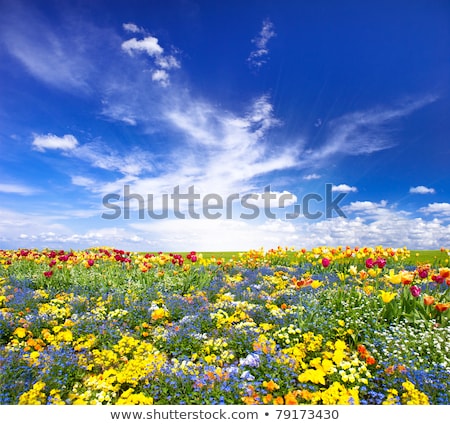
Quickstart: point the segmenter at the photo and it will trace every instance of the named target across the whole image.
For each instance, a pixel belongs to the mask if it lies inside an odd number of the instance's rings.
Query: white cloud
[[[94,184],[95,186],[95,181],[93,179],[83,176],[72,176],[71,180],[74,185],[86,187],[92,187]]]
[[[54,218],[51,214],[45,215],[33,213],[26,213],[4,208],[0,208],[0,233],[5,241],[13,243],[18,239],[21,234],[29,234],[30,232],[35,232],[35,239],[37,239],[37,234],[41,232],[53,232],[67,233],[71,232],[71,229],[56,222]],[[24,243],[20,243],[21,247]],[[27,247],[31,247],[29,243]]]
[[[275,171],[295,167],[298,154],[298,147],[284,147],[274,151],[269,150],[270,144],[265,140],[268,130],[279,124],[273,115],[273,109],[267,96],[262,96],[253,102],[248,112],[240,116],[219,109],[210,104],[190,99],[184,99],[179,106],[177,101],[171,102],[171,108],[166,113],[166,117],[172,126],[179,130],[183,137],[177,151],[168,159],[168,167],[177,170],[171,175],[177,177],[177,183],[190,182],[211,193],[238,193],[251,191],[255,189],[254,179],[259,176]],[[168,175],[165,180],[173,180]],[[183,164],[180,169],[178,163]]]
[[[428,207],[423,207],[418,210],[426,214],[435,214],[441,216],[450,216],[450,203],[432,203],[427,206]]]
[[[124,30],[125,30],[132,33],[145,33],[145,31],[144,29],[137,26],[136,24],[132,23],[124,23],[123,26]]]
[[[151,154],[141,149],[135,148],[131,149],[128,153],[122,153],[113,149],[106,144],[101,142],[94,141],[79,146],[70,153],[72,156],[87,162],[92,166],[98,168],[113,172],[118,171],[124,175],[129,176],[136,176],[145,171],[150,172],[153,168],[153,158]]]
[[[342,192],[344,193],[357,192],[357,188],[353,186],[350,186],[346,184],[341,184],[337,185],[332,185],[332,189],[331,187],[332,192]]]
[[[156,241],[153,249],[188,251],[192,249],[207,251],[239,251],[263,247],[267,249],[283,246],[292,246],[299,249],[303,247],[310,248],[322,245],[333,246],[364,246],[407,247],[411,249],[437,249],[442,246],[450,246],[450,225],[446,225],[437,220],[428,221],[420,218],[409,218],[401,212],[391,211],[391,213],[375,217],[359,217],[352,219],[336,218],[319,221],[309,220],[266,220],[262,223],[256,220],[227,220],[223,219],[211,220],[182,220],[178,219],[156,220],[144,220],[130,224],[130,235],[137,234],[147,241]]]
[[[151,154],[139,148],[128,149],[129,152],[125,153],[118,152],[105,143],[98,141],[89,142],[81,145],[73,135],[66,135],[59,137],[52,134],[46,135],[35,135],[32,145],[35,149],[41,152],[48,150],[60,150],[70,157],[79,159],[88,163],[93,167],[98,168],[112,172],[119,172],[126,176],[136,176],[145,171],[148,172],[153,170],[153,164],[154,160]],[[79,176],[72,176],[72,184],[83,186],[89,186],[93,181],[85,177]]]
[[[105,52],[117,36],[110,30],[97,27],[79,17],[69,13],[62,15],[58,25],[42,12],[34,2],[9,2],[8,7],[3,9],[0,15],[0,36],[3,44],[8,52],[22,64],[31,75],[49,85],[78,95],[91,93],[92,87],[98,88],[97,79],[99,75],[104,76],[105,69],[100,69],[103,64],[95,60],[99,55],[100,50],[102,57],[106,57]]]
[[[180,64],[176,57],[172,55],[164,55],[164,49],[161,47],[157,38],[152,36],[148,36],[140,40],[133,38],[123,42],[121,46],[124,51],[131,55],[135,52],[144,52],[154,60],[154,64],[157,68],[152,70],[152,80],[158,83],[163,87],[169,87],[169,78],[168,70],[173,69],[180,68]]]
[[[309,174],[303,177],[304,180],[316,180],[321,178],[321,176],[315,173],[311,173],[313,174]]]
[[[169,83],[169,75],[165,70],[159,69],[152,73],[152,80],[155,81],[159,82],[163,87],[167,87],[167,86]]]
[[[180,64],[178,60],[172,55],[167,55],[169,56],[158,56],[155,61],[158,66],[163,69],[169,69],[180,68]]]
[[[435,189],[434,188],[430,188],[420,185],[422,186],[412,187],[410,188],[409,193],[414,194],[433,194],[435,193]]]
[[[34,135],[34,139],[32,145],[37,151],[43,152],[48,149],[52,150],[57,149],[65,151],[70,151],[74,149],[78,146],[78,142],[76,138],[72,135],[68,134],[61,137],[57,136],[53,134],[49,134],[45,135]]]
[[[33,194],[37,192],[37,190],[33,188],[19,184],[0,183],[0,193],[18,194],[21,195],[29,195]]]
[[[149,56],[153,57],[158,56],[163,54],[164,50],[159,44],[157,38],[152,36],[148,36],[140,40],[133,38],[123,42],[121,46],[124,51],[131,55],[136,51],[141,52],[146,52]]]
[[[387,204],[387,201],[383,200],[378,203],[369,201],[358,201],[350,203],[350,205],[345,207],[347,210],[352,212],[359,211],[372,211],[376,209],[382,208],[386,208]]]
[[[192,249],[202,251],[240,251],[262,247],[268,249],[280,246],[291,246],[299,249],[303,247],[310,248],[322,245],[333,246],[365,246],[406,247],[410,249],[437,249],[442,246],[450,246],[450,225],[436,219],[411,218],[406,212],[387,207],[386,201],[375,202],[363,201],[350,204],[350,210],[359,214],[354,218],[333,218],[319,221],[300,218],[293,220],[277,219],[237,220],[229,220],[224,217],[215,220],[203,218],[199,220],[189,219],[168,219],[156,220],[148,217],[144,220],[131,220],[126,224],[120,218],[115,222],[99,221],[80,231],[70,227],[77,222],[69,217],[88,217],[76,211],[66,211],[64,216],[40,215],[36,214],[32,216],[11,210],[0,209],[0,232],[3,246],[12,248],[26,246],[82,249],[92,246],[109,246],[136,251],[188,251]],[[450,214],[450,203],[439,208]]]
[[[255,68],[259,68],[266,63],[269,52],[267,45],[271,38],[276,36],[273,23],[269,19],[263,20],[262,28],[258,36],[251,40],[254,45],[255,45],[256,49],[251,52],[247,60],[251,66]]]
[[[418,100],[407,102],[395,108],[384,107],[365,111],[359,111],[347,114],[329,121],[326,129],[327,133],[325,141],[323,144],[305,151],[305,157],[301,163],[305,165],[326,163],[330,157],[336,157],[336,155],[346,155],[350,156],[363,155],[367,155],[379,151],[387,149],[395,145],[386,127],[395,120],[409,115],[415,111],[435,101],[437,98],[433,96],[426,96]]]

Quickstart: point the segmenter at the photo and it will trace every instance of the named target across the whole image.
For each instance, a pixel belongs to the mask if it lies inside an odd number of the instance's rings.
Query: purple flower
[[[373,268],[374,266],[374,260],[372,258],[368,258],[365,263],[366,267],[369,268]]]
[[[421,292],[421,290],[417,285],[416,287],[415,285],[410,287],[410,291],[413,297],[419,297]]]
[[[383,269],[386,264],[386,260],[384,258],[380,257],[378,257],[376,261],[373,263],[376,264],[379,268]]]
[[[258,367],[260,363],[259,355],[257,354],[250,354],[244,359],[240,359],[240,361],[239,363],[241,366]]]
[[[253,381],[255,378],[249,371],[245,371],[241,374],[240,378],[248,381]]]

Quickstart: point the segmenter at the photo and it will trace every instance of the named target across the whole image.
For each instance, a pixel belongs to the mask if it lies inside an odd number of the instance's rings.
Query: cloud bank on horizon
[[[449,122],[443,119],[449,106],[448,90],[450,61],[443,53],[450,43],[448,23],[443,18],[450,7],[441,1],[432,6],[422,3],[407,17],[394,5],[389,14],[380,7],[355,3],[351,11],[354,21],[348,23],[348,9],[330,4],[328,13],[320,14],[319,6],[307,4],[259,7],[257,1],[239,5],[239,14],[230,4],[217,7],[195,2],[141,3],[138,8],[123,4],[110,7],[108,17],[97,12],[110,4],[103,1],[76,9],[68,5],[49,4],[44,7],[24,0],[0,3],[0,75],[4,94],[0,100],[1,131],[0,248],[36,247],[77,248],[104,245],[133,250],[183,251],[187,250],[220,251],[282,246],[309,247],[320,245],[379,245],[434,249],[450,245],[450,203],[448,185]],[[175,189],[186,195],[192,187],[198,197],[184,197],[179,206],[183,212],[196,211],[198,216],[179,219],[172,202]],[[126,201],[131,210],[113,220],[104,220],[108,195],[118,210]],[[341,214],[325,215],[329,199],[339,199]],[[206,199],[214,205],[216,214],[202,214]],[[164,217],[156,220],[148,212],[150,199],[152,211]],[[133,194],[131,201],[124,199],[124,188]]]

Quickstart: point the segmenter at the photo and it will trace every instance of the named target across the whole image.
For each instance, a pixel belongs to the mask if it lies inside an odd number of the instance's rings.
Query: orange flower
[[[263,403],[265,404],[269,404],[273,399],[273,398],[272,394],[268,394],[262,398]]]
[[[385,373],[389,375],[392,375],[395,371],[395,366],[389,366],[389,367],[385,369]]]
[[[433,304],[435,300],[433,296],[425,295],[424,296],[423,300],[425,305],[428,306]]]
[[[284,400],[283,397],[279,396],[273,401],[274,406],[275,405],[282,405],[284,404]]]
[[[311,285],[311,284],[313,281],[313,279],[309,277],[310,278],[303,278],[299,280],[295,277],[292,277],[291,282],[298,288],[300,288]]]
[[[446,268],[440,268],[439,271],[439,275],[444,278],[446,278],[450,277],[450,268],[444,267]]]
[[[368,365],[372,365],[376,363],[376,361],[374,357],[372,356],[368,356],[366,360],[366,362]]]
[[[151,316],[152,320],[156,320],[154,321],[164,318],[166,315],[166,311],[162,308],[158,308],[152,312]]]
[[[399,365],[398,364],[397,369],[400,373],[403,373],[407,371],[405,370],[407,370],[405,366],[401,365]]]
[[[436,310],[440,311],[438,312],[443,312],[450,308],[450,303],[439,303],[435,305]]]
[[[296,398],[294,394],[290,393],[289,393],[284,396],[285,401],[285,404],[288,405],[298,405],[297,399]]]
[[[244,396],[243,398],[242,396],[242,401],[247,405],[254,405],[258,404],[257,400],[254,397],[250,396]]]
[[[369,353],[368,352],[365,346],[361,344],[359,345],[358,345],[357,349],[359,353],[363,356],[365,356]]]
[[[272,380],[271,380],[268,382],[264,381],[263,383],[263,387],[267,388],[268,391],[271,392],[280,388],[278,384],[277,384]]]
[[[366,271],[362,270],[359,272],[360,278],[361,280],[365,280],[368,276],[368,273]]]

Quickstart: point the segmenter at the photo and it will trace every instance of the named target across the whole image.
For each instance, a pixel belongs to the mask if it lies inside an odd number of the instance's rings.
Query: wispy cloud
[[[0,193],[14,194],[25,195],[29,195],[34,194],[38,192],[38,190],[24,185],[19,184],[1,183],[0,184]]]
[[[162,69],[158,69],[152,73],[152,80],[160,83],[163,87],[167,87],[169,84],[169,75],[166,71]]]
[[[72,176],[71,179],[72,184],[79,186],[86,187],[91,187],[95,185],[95,180],[91,178],[89,178],[85,176],[81,176],[75,175],[77,176]]]
[[[152,80],[158,82],[161,86],[166,87],[170,84],[168,70],[180,68],[180,64],[177,58],[173,55],[165,55],[163,47],[159,44],[159,40],[155,37],[151,36],[147,36],[139,40],[136,38],[132,38],[123,42],[121,46],[123,51],[133,56],[137,52],[146,53],[149,57],[153,59],[153,66],[155,67],[152,71]],[[126,24],[130,28],[136,29],[138,27],[133,24]],[[132,31],[135,32],[143,32],[141,31]]]
[[[133,33],[140,33],[144,34],[146,33],[145,29],[142,28],[133,23],[124,23],[123,26],[124,30]]]
[[[318,174],[314,173],[310,174],[309,174],[303,177],[303,179],[308,181],[309,180],[316,180],[321,178],[322,177]]]
[[[435,189],[433,188],[429,188],[425,186],[420,185],[420,186],[410,188],[409,193],[414,194],[433,194],[435,193]]]
[[[69,91],[77,94],[90,92],[92,88],[92,76],[97,74],[99,70],[95,68],[93,59],[99,50],[107,48],[112,33],[93,26],[87,22],[65,15],[61,16],[61,25],[55,25],[37,8],[30,2],[25,3],[18,1],[9,3],[9,7],[3,10],[0,19],[0,33],[2,42],[10,54],[23,64],[30,74],[49,85],[65,91]]]
[[[343,156],[351,156],[366,155],[393,147],[396,143],[391,136],[392,132],[392,126],[397,119],[408,116],[417,110],[437,100],[436,96],[425,96],[417,100],[405,102],[397,107],[381,107],[364,111],[358,111],[344,115],[328,122],[326,129],[325,139],[323,143],[310,148],[305,151],[305,156],[302,161],[305,165],[314,163],[319,165],[327,161],[330,157]]]
[[[185,146],[186,151],[182,152],[187,173],[193,179],[203,186],[232,190],[237,192],[248,190],[254,187],[254,179],[258,176],[267,174],[274,171],[295,167],[298,154],[298,147],[284,147],[275,152],[269,151],[270,143],[266,138],[268,131],[278,125],[278,120],[274,117],[273,108],[267,96],[262,96],[252,103],[247,113],[240,115],[218,109],[212,105],[192,99],[188,102],[167,112],[167,117],[173,126],[179,129],[190,144]],[[192,149],[193,144],[196,148]]]
[[[153,171],[153,158],[152,154],[139,148],[135,148],[129,149],[127,153],[122,153],[114,149],[103,142],[97,141],[93,141],[81,145],[76,149],[71,152],[71,156],[83,161],[88,162],[91,166],[112,172],[119,172],[126,176],[137,176],[145,172]]]
[[[256,49],[252,51],[247,59],[251,67],[258,69],[267,62],[269,53],[268,46],[267,48],[268,43],[272,38],[276,36],[273,23],[269,19],[265,19],[262,24],[262,28],[258,36],[251,40],[254,45]]]
[[[106,170],[112,173],[118,172],[125,176],[138,176],[144,172],[149,172],[154,170],[154,157],[148,152],[136,147],[129,149],[124,153],[118,151],[101,141],[93,141],[82,144],[79,143],[75,136],[68,134],[61,137],[51,134],[45,135],[35,135],[32,144],[33,148],[38,151],[44,153],[48,150],[58,150],[63,151],[65,156],[86,162],[92,167]],[[92,180],[77,176],[72,178],[73,184],[84,186],[88,180],[93,184]]]

